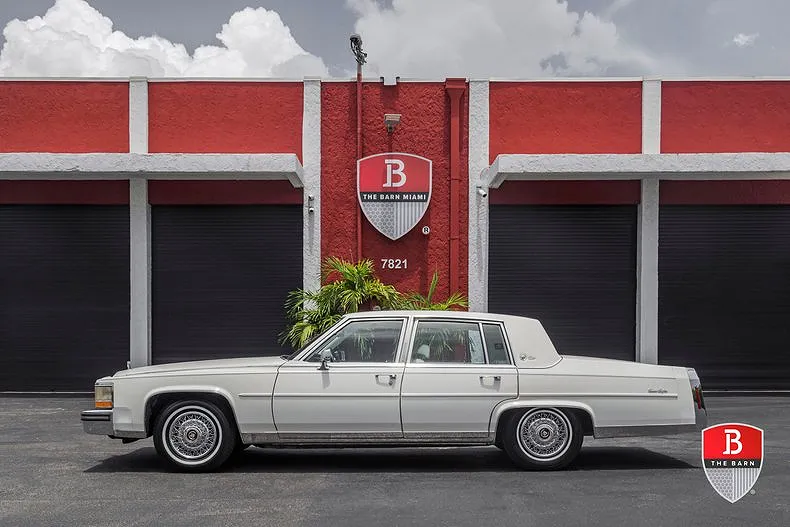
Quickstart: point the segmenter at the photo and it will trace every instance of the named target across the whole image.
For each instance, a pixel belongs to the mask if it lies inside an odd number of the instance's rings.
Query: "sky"
[[[364,76],[440,79],[448,76],[474,78],[635,77],[737,77],[790,75],[790,32],[785,29],[790,7],[786,0],[220,0],[0,0],[0,46],[0,77],[66,76],[71,77],[258,77],[301,78],[306,76],[353,77],[356,64],[349,48],[349,34],[360,33],[367,56]]]

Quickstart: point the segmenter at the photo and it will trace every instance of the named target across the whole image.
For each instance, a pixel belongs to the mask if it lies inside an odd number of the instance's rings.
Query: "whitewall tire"
[[[154,444],[157,452],[174,467],[181,470],[194,472],[211,471],[218,469],[227,461],[237,447],[238,442],[235,427],[221,408],[211,402],[200,400],[176,401],[167,406],[157,417],[153,433]]]
[[[510,414],[504,429],[504,435],[502,442],[505,451],[512,460],[522,468],[534,470],[555,470],[564,468],[575,459],[581,448],[583,437],[583,431],[580,423],[574,412],[557,408],[532,408]]]

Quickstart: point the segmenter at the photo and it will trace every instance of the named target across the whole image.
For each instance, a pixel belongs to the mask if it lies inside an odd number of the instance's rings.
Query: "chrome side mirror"
[[[329,370],[328,363],[333,361],[333,356],[331,350],[328,348],[321,351],[319,356],[321,363],[318,370]]]

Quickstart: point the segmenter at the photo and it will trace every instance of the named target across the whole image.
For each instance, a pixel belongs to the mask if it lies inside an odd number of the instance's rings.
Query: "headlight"
[[[96,385],[95,388],[95,408],[100,409],[113,409],[113,387],[106,385]]]

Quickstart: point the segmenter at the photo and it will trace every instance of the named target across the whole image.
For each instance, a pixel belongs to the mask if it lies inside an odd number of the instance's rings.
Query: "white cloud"
[[[573,75],[645,75],[680,68],[628,42],[607,15],[575,12],[562,0],[393,0],[390,8],[377,0],[344,0],[356,16],[355,30],[362,35],[368,58],[365,75],[441,78],[446,76],[519,78]],[[83,0],[57,0],[43,16],[9,22],[3,31],[6,42],[0,54],[0,76],[60,76],[277,77],[330,76],[323,59],[304,51],[276,12],[262,8],[246,8],[233,14],[217,34],[218,44],[199,46],[191,56],[185,46],[155,35],[134,38],[113,29],[113,22]],[[612,0],[608,14],[631,7],[635,0]],[[352,77],[354,71],[342,72]]]
[[[0,54],[0,76],[132,76],[139,75],[151,77],[173,76],[252,77],[296,77],[329,74],[322,60],[301,48],[275,11],[247,8],[233,14],[217,35],[222,46],[201,46],[190,56],[185,47],[157,36],[131,38],[119,31],[113,31],[113,22],[83,0],[58,0],[42,17],[34,17],[26,21],[14,20],[8,23],[3,32],[6,42]]]
[[[739,33],[733,37],[732,41],[739,47],[750,46],[754,44],[760,33],[749,34]]]
[[[386,7],[373,0],[347,0],[347,4],[359,16],[354,29],[363,36],[364,49],[368,52],[368,73],[388,76],[397,75],[416,77],[466,76],[479,77],[537,77],[559,75],[604,75],[613,71],[649,74],[662,68],[659,60],[634,45],[624,41],[614,23],[588,12],[580,14],[570,10],[566,2],[554,0],[393,0],[391,7]],[[620,0],[615,7],[623,8],[632,2]]]

